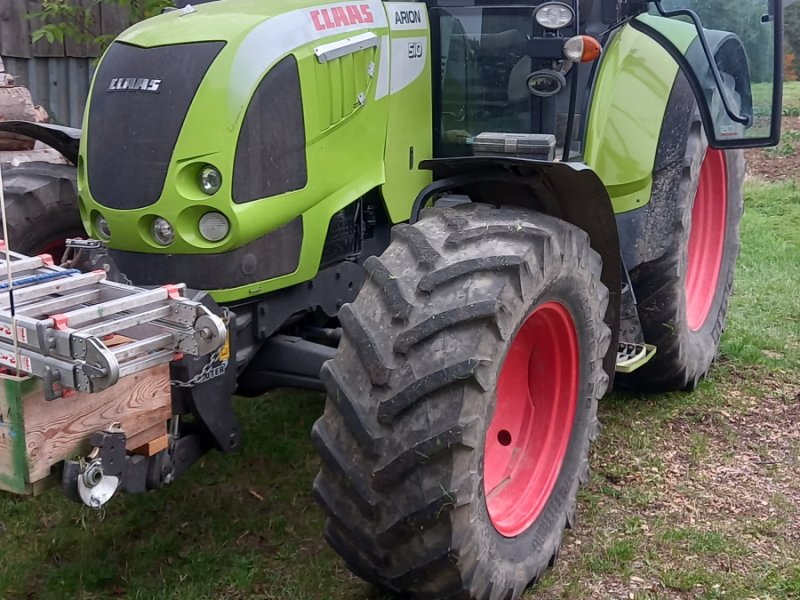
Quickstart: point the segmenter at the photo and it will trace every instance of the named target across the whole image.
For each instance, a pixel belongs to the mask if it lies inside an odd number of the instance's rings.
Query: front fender
[[[6,132],[24,136],[43,142],[60,153],[72,163],[77,165],[81,134],[81,130],[62,126],[24,121],[1,121],[0,126],[0,132]]]
[[[588,233],[592,247],[603,259],[601,280],[609,291],[609,302],[605,319],[612,333],[612,340],[604,362],[604,368],[612,382],[615,370],[620,321],[621,263],[619,238],[612,204],[603,183],[594,171],[582,162],[558,163],[498,156],[494,157],[465,157],[425,160],[419,168],[433,171],[435,181],[420,192],[412,213],[412,221],[421,207],[436,194],[452,191],[464,192],[472,201],[495,205],[512,205],[528,207],[571,223]]]
[[[648,203],[651,195],[653,170],[663,121],[671,91],[679,71],[679,65],[661,45],[646,34],[626,24],[607,44],[593,90],[586,129],[584,160],[597,174],[606,187],[615,213],[631,211]]]

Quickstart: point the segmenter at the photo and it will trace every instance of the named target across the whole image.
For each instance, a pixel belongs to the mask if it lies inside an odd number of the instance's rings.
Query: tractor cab
[[[530,3],[512,6],[485,2],[455,7],[452,2],[430,2],[435,81],[435,141],[437,156],[447,157],[486,153],[504,145],[516,149],[507,136],[482,136],[485,131],[526,135],[530,145],[519,153],[531,158],[571,160],[584,156],[588,121],[593,108],[592,91],[601,71],[614,69],[619,60],[633,65],[646,57],[641,51],[600,61],[600,48],[608,48],[626,24],[631,24],[664,48],[681,66],[698,99],[705,126],[715,147],[746,147],[776,143],[780,124],[780,80],[782,66],[776,48],[781,48],[782,16],[772,0],[736,3],[733,13],[715,10],[711,4],[690,0],[666,0],[662,2],[585,1]],[[622,100],[629,105],[648,101],[631,88]]]

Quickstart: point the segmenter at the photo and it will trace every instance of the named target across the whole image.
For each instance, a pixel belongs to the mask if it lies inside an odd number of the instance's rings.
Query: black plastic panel
[[[242,126],[237,146],[233,180],[233,198],[236,203],[244,203],[304,188],[307,182],[307,174],[304,121],[299,77],[296,59],[290,54],[274,66],[261,82],[251,101]]]
[[[155,203],[161,195],[172,155],[185,118],[197,90],[209,67],[224,46],[224,42],[211,42],[142,48],[117,42],[110,46],[99,67],[90,101],[87,144],[87,170],[90,193],[98,203],[113,209],[138,209]]]
[[[229,289],[295,272],[298,267],[303,238],[302,218],[298,217],[290,223],[242,247],[227,253],[190,255],[184,254],[161,255],[113,250],[109,253],[118,267],[135,285],[161,285],[169,283],[185,283],[191,288],[199,290]]]

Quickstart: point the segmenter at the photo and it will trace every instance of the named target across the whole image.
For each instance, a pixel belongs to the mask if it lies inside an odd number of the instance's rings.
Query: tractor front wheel
[[[315,425],[312,436],[322,458],[322,469],[314,484],[315,495],[327,513],[326,538],[354,572],[383,589],[412,598],[516,599],[556,558],[564,528],[574,523],[577,490],[587,480],[589,447],[597,432],[597,402],[609,385],[602,363],[612,335],[603,320],[609,293],[600,281],[601,263],[584,232],[560,220],[524,209],[496,208],[473,204],[455,208],[427,210],[419,224],[395,227],[392,243],[382,256],[367,260],[368,280],[354,304],[343,306],[340,316],[344,334],[337,356],[323,366],[322,377],[329,392],[325,412]]]

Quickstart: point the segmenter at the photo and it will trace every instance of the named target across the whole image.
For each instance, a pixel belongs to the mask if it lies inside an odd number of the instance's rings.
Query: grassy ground
[[[800,480],[800,309],[796,287],[800,277],[800,189],[792,182],[764,183],[754,179],[746,185],[747,207],[735,297],[718,367],[696,393],[648,397],[614,394],[602,403],[603,436],[594,449],[592,483],[581,493],[578,528],[567,534],[562,559],[529,598],[714,598],[771,600],[800,598]],[[63,598],[335,600],[370,600],[380,596],[351,575],[321,540],[322,517],[308,494],[318,464],[307,435],[322,406],[322,397],[309,393],[283,392],[237,405],[247,436],[246,450],[234,456],[210,455],[190,473],[163,492],[115,499],[102,514],[67,503],[55,489],[34,500],[0,496],[0,599]]]

